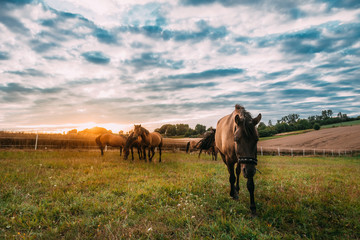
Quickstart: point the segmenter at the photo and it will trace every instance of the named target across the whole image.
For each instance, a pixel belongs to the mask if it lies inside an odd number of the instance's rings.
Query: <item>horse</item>
[[[134,136],[134,132],[133,131],[127,139],[124,148],[124,160],[127,160],[130,150],[131,150],[132,158],[132,160],[134,160],[133,147],[136,147],[138,151],[138,154],[140,161],[143,157],[143,151],[145,151],[145,147],[140,136],[139,135],[136,139]]]
[[[245,178],[247,178],[247,186],[250,196],[250,208],[252,216],[256,216],[256,207],[254,197],[254,191],[255,187],[253,178],[256,172],[257,158],[257,143],[259,139],[256,125],[261,121],[261,113],[256,118],[252,118],[251,114],[245,110],[243,106],[236,104],[235,109],[232,113],[222,118],[218,121],[215,136],[215,145],[228,169],[230,175],[229,179],[230,185],[230,196],[236,200],[238,199],[239,185],[239,176],[242,171]],[[237,165],[236,170],[236,177],[234,171],[235,164]]]
[[[216,129],[212,129],[206,132],[205,132],[204,136],[195,146],[195,148],[200,149],[200,151],[198,157],[199,159],[202,152],[202,150],[204,150],[211,153],[212,157],[212,159],[216,161],[217,159],[217,149],[215,146],[214,135],[215,137]]]
[[[159,162],[161,162],[161,148],[163,144],[163,140],[161,134],[157,132],[153,132],[151,133],[146,129],[142,127],[141,128],[141,124],[139,125],[134,125],[134,137],[136,137],[140,136],[144,145],[149,148],[148,149],[148,155],[149,161],[151,161],[155,154],[155,147],[158,147],[159,151]],[[146,157],[145,150],[144,148],[144,158],[146,162]],[[152,154],[151,156],[150,154],[150,150]]]
[[[98,136],[95,140],[96,143],[99,147],[101,151],[101,155],[103,156],[104,155],[103,151],[106,145],[109,146],[116,147],[120,147],[120,157],[122,154],[122,149],[125,145],[126,141],[126,138],[123,136],[106,133]]]
[[[197,146],[197,145],[199,141],[193,140],[189,141],[187,143],[186,149],[186,153],[193,152],[191,151],[196,151],[198,149]]]

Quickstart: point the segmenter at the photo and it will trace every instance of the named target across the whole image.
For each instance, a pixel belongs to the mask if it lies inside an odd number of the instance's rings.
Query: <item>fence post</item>
[[[316,154],[316,150],[314,148],[313,152],[314,150],[314,157]]]
[[[261,156],[263,156],[263,148],[261,146]]]
[[[293,158],[293,149],[291,147],[291,155]]]
[[[278,148],[278,156],[280,156],[280,148]]]
[[[325,156],[325,149],[323,149],[323,156]]]
[[[339,149],[338,152],[339,156],[341,156],[341,153]]]
[[[35,150],[37,150],[38,140],[38,134],[36,134],[35,148]]]
[[[334,156],[334,150],[332,150],[332,156]]]
[[[305,149],[303,149],[303,156],[305,156]]]

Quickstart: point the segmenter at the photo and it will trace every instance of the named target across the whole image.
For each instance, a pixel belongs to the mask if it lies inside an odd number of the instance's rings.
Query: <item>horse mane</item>
[[[146,132],[145,133],[145,135],[148,135],[150,132],[146,129],[143,127],[141,127],[142,131]]]
[[[133,131],[126,140],[125,147],[125,148],[129,148],[132,143],[134,142],[135,138],[133,137],[134,133]]]
[[[255,126],[253,125],[252,120],[253,119],[251,113],[247,111],[246,110],[244,107],[238,104],[236,104],[235,107],[235,112],[241,116],[239,117],[244,119],[242,129],[243,127],[243,130],[248,137],[255,136],[257,135],[255,130]]]

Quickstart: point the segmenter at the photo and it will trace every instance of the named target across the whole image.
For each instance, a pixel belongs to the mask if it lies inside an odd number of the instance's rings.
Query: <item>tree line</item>
[[[360,117],[354,118],[348,117],[347,115],[340,112],[335,116],[332,110],[323,110],[320,115],[310,116],[306,119],[301,119],[299,114],[290,114],[281,118],[274,126],[270,120],[267,126],[264,122],[261,122],[258,127],[259,137],[268,137],[280,133],[295,131],[300,130],[312,129],[319,130],[322,125],[326,125],[338,123],[342,122],[358,120]]]
[[[306,119],[301,119],[299,114],[290,114],[281,118],[275,125],[274,125],[270,119],[267,126],[264,122],[260,122],[258,127],[259,137],[268,137],[280,133],[295,131],[300,130],[313,129],[317,130],[321,128],[322,125],[326,125],[349,121],[359,120],[360,116],[356,118],[352,118],[340,112],[335,115],[332,110],[323,110],[320,115],[310,116]],[[201,137],[204,133],[213,127],[207,129],[205,125],[200,124],[196,124],[194,129],[190,128],[188,124],[165,124],[160,127],[154,130],[167,137]],[[78,132],[75,128],[67,133],[69,134],[77,134],[82,135],[95,134],[112,133],[111,131],[101,127],[96,127],[92,128],[83,130]],[[129,135],[131,131],[126,133],[120,130],[119,134],[127,136]]]
[[[166,124],[154,130],[165,136],[171,137],[175,136],[194,137],[198,137],[203,134],[207,131],[206,126],[201,124],[197,124],[194,129],[190,128],[188,124]]]

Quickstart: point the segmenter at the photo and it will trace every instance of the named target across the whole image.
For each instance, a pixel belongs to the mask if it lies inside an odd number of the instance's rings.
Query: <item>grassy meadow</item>
[[[250,214],[248,193],[245,180],[241,178],[239,200],[234,202],[229,196],[228,172],[222,161],[212,161],[208,155],[199,160],[196,154],[192,155],[181,153],[163,153],[163,163],[154,162],[150,163],[120,159],[118,152],[106,152],[102,158],[99,151],[0,151],[0,239],[248,239],[360,239],[360,158],[283,157],[265,156],[260,158],[258,168],[262,172],[255,175],[255,194],[258,216],[253,219]]]

